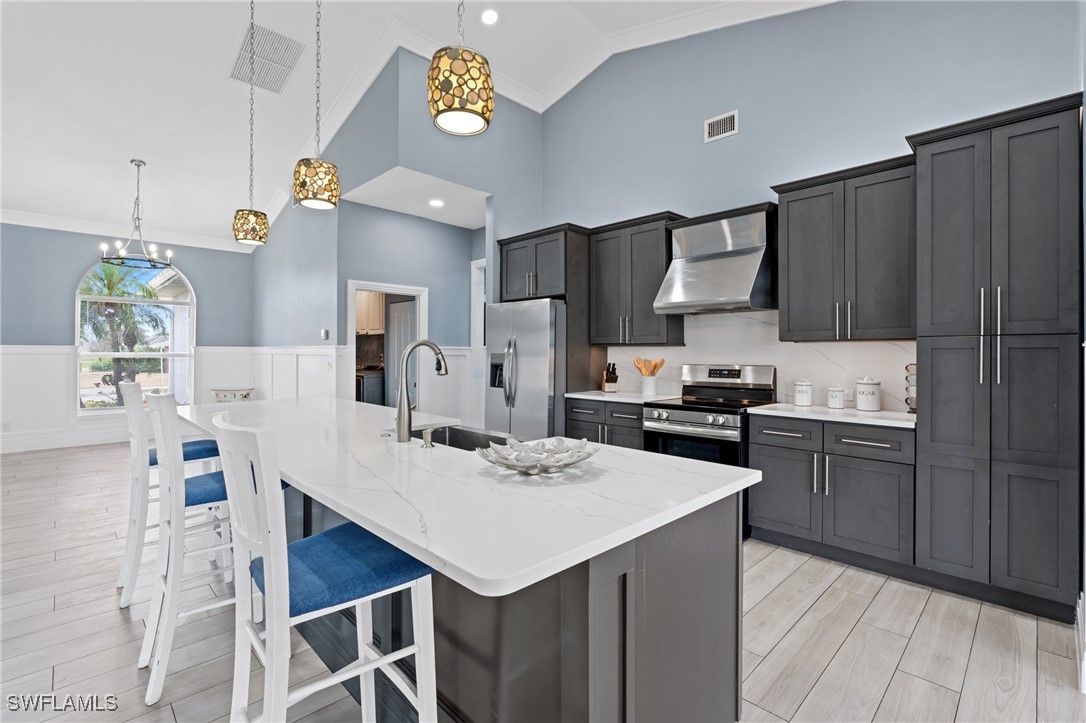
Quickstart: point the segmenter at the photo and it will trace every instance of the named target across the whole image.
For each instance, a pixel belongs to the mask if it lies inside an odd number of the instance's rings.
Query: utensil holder
[[[651,397],[656,395],[656,376],[642,376],[642,397]]]

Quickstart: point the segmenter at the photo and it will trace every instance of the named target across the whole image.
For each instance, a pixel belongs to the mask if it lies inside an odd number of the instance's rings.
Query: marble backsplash
[[[778,338],[778,313],[773,311],[687,316],[685,322],[685,347],[609,347],[608,362],[616,363],[619,372],[618,391],[635,393],[641,390],[641,373],[633,364],[634,357],[666,359],[665,367],[657,377],[657,394],[681,394],[681,366],[685,363],[727,363],[776,365],[779,402],[792,402],[794,382],[805,378],[814,384],[814,405],[827,405],[827,386],[837,384],[847,389],[854,389],[856,380],[868,376],[881,382],[883,410],[906,411],[906,364],[916,362],[916,341],[871,342],[780,342]],[[848,401],[846,407],[854,407],[854,401]]]

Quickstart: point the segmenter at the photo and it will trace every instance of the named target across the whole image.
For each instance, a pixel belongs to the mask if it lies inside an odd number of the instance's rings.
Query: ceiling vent
[[[305,44],[257,24],[255,30],[255,44],[254,85],[278,94],[283,91],[295,66],[306,48]],[[249,79],[249,34],[247,26],[229,77],[248,84]]]
[[[734,110],[728,113],[706,120],[704,126],[704,142],[707,143],[729,136],[734,135],[738,133],[738,110]]]

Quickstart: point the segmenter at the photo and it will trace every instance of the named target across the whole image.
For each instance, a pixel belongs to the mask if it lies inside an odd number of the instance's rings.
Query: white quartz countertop
[[[603,445],[594,457],[555,475],[527,476],[489,464],[474,453],[441,446],[424,449],[418,439],[401,445],[394,440],[394,409],[327,397],[308,399],[180,406],[180,416],[206,432],[213,432],[212,416],[227,409],[234,423],[249,426],[267,425],[276,429],[281,474],[288,483],[480,595],[508,595],[749,487],[762,479],[758,471]],[[455,425],[457,421],[416,413],[414,427]]]
[[[822,421],[915,429],[917,415],[895,411],[882,411],[876,412],[858,411],[854,408],[840,409],[833,409],[823,406],[800,406],[784,403],[776,403],[749,408],[747,412],[751,414],[800,418]]]
[[[601,401],[606,401],[637,404],[644,404],[646,402],[677,398],[675,394],[669,394],[645,396],[639,393],[605,392],[598,390],[590,390],[592,391],[574,392],[569,392],[564,395],[568,399],[579,399]]]

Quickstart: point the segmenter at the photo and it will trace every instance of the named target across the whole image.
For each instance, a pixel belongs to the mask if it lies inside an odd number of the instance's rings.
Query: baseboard
[[[7,453],[71,447],[77,447],[124,442],[128,441],[128,433],[122,416],[122,426],[115,428],[111,426],[100,429],[66,429],[0,434],[0,452]]]
[[[1079,691],[1086,694],[1086,594],[1080,594],[1076,612],[1075,631],[1076,657]]]

